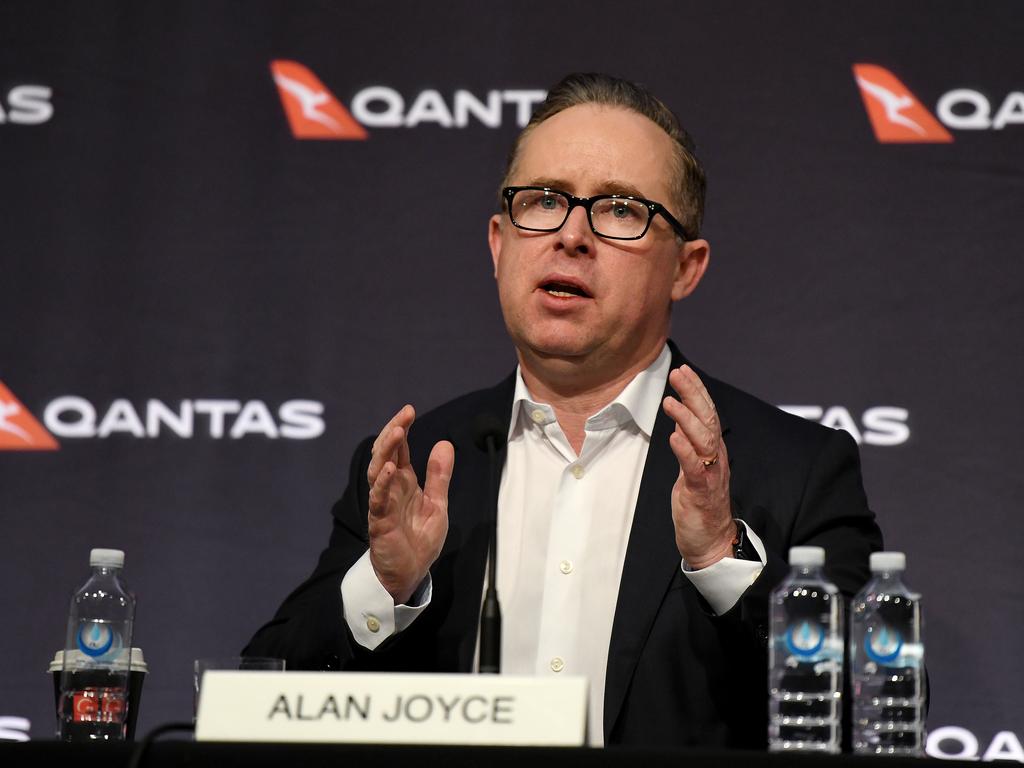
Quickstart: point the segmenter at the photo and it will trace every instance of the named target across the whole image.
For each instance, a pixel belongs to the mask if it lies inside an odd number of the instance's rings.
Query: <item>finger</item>
[[[383,426],[373,444],[373,452],[376,453],[381,442],[385,437],[393,431],[394,427],[402,427],[405,431],[410,427],[415,418],[415,410],[411,404],[406,404]]]
[[[711,397],[699,376],[694,369],[688,365],[685,365],[680,368],[682,374],[692,383],[698,394],[711,412],[717,412],[714,403]]]
[[[720,454],[721,436],[717,431],[704,424],[692,411],[688,406],[670,397],[666,397],[663,403],[663,407],[666,412],[676,423],[676,431],[681,434],[690,444],[694,452],[700,457],[711,460]]]
[[[447,509],[447,498],[449,485],[454,468],[454,447],[449,441],[440,441],[434,446],[428,459],[424,487],[424,493],[426,497],[443,508]]]
[[[408,426],[403,431],[402,438],[397,447],[397,467],[402,468],[408,467],[411,465],[409,444],[408,443]]]
[[[376,481],[372,484],[369,494],[369,516],[374,517],[384,516],[388,513],[390,495],[389,491],[396,472],[395,464],[389,461],[384,464],[377,476]]]
[[[702,460],[697,455],[689,441],[680,432],[674,432],[669,439],[671,449],[676,457],[687,485],[691,487],[698,487],[703,485],[705,481],[703,477],[706,471]]]
[[[682,400],[700,420],[710,428],[718,430],[718,421],[716,408],[706,389],[698,376],[687,364],[670,372],[669,381]]]
[[[389,431],[381,434],[376,443],[367,470],[367,478],[370,485],[375,482],[378,474],[386,463],[390,462],[398,465],[399,446],[405,441],[405,430],[398,426],[392,426]]]
[[[393,461],[399,466],[408,465],[408,445],[403,445],[409,427],[415,418],[415,411],[413,407],[407,404],[385,425],[374,442],[372,449],[372,456],[368,466],[367,475],[368,482],[372,485],[385,461]]]

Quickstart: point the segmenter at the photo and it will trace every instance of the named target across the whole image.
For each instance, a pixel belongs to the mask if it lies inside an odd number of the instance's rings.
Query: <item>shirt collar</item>
[[[671,366],[671,352],[666,344],[656,360],[647,368],[637,374],[614,400],[586,421],[586,429],[603,429],[624,424],[632,420],[648,438],[652,434]],[[511,416],[508,434],[509,440],[513,435],[521,412],[528,418],[541,425],[556,421],[552,406],[534,400],[526,386],[521,373],[521,368],[517,366]]]

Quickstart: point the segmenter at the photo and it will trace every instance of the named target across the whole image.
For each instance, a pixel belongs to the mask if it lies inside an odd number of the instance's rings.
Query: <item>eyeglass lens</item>
[[[562,226],[568,215],[570,204],[569,199],[560,193],[540,190],[520,190],[513,197],[510,210],[514,223],[525,228],[537,230],[557,230]],[[649,216],[649,209],[639,202],[625,198],[610,197],[594,201],[590,209],[591,225],[598,234],[610,237],[629,238],[638,236],[645,230]]]

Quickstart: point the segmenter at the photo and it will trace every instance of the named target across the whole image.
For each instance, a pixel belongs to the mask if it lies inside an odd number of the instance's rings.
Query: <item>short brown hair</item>
[[[692,238],[699,236],[703,216],[706,181],[704,170],[695,154],[695,145],[674,114],[664,103],[643,86],[621,78],[599,73],[572,73],[565,77],[550,89],[546,98],[534,112],[528,124],[516,138],[508,155],[502,187],[508,186],[515,167],[523,140],[535,127],[549,118],[571,107],[586,104],[599,104],[624,108],[648,118],[664,130],[674,142],[675,151],[673,160],[674,192],[672,202],[679,220]]]

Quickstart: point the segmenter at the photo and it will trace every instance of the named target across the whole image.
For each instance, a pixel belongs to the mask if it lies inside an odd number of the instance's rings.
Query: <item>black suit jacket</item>
[[[717,617],[681,571],[670,509],[670,493],[680,469],[668,443],[673,423],[659,410],[641,483],[624,563],[609,649],[603,723],[606,744],[705,746],[762,748],[766,745],[768,601],[770,591],[786,573],[788,548],[797,545],[819,545],[826,549],[826,571],[843,592],[851,596],[868,578],[868,553],[881,548],[881,535],[863,492],[857,449],[849,435],[795,417],[698,371],[717,408],[729,454],[733,511],[757,533],[767,550],[767,567],[728,613]],[[284,657],[290,669],[470,672],[474,655],[488,542],[488,462],[486,453],[474,446],[472,427],[479,413],[491,413],[508,424],[515,378],[510,377],[496,387],[465,395],[419,418],[409,433],[411,459],[421,481],[431,447],[444,438],[455,445],[455,467],[449,491],[449,534],[432,572],[433,602],[410,627],[370,653],[352,640],[342,613],[340,583],[346,571],[367,550],[367,470],[373,438],[367,438],[356,451],[346,492],[333,508],[334,532],[312,576],[286,599],[273,620],[259,630],[244,653]],[[673,368],[685,361],[673,344]]]

